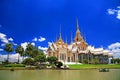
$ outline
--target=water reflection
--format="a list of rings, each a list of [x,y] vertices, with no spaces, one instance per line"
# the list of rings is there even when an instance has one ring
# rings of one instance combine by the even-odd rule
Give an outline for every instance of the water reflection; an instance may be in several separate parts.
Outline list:
[[[111,72],[100,72],[97,70],[17,70],[13,72],[8,70],[1,70],[0,73],[0,80],[120,80],[120,69],[113,69],[111,70],[109,71]]]

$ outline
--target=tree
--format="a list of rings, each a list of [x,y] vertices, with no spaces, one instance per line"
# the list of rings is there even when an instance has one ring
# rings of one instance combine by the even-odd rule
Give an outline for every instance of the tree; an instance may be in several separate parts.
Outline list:
[[[116,64],[117,63],[117,59],[113,59],[115,58],[111,59],[111,63]]]
[[[57,62],[58,58],[57,60],[57,57],[53,56],[49,56],[51,57],[47,57],[47,61],[51,64],[55,64],[53,63]]]
[[[12,51],[13,53],[14,48],[13,50],[13,44],[11,43],[7,43],[5,46],[4,50],[7,52],[8,52],[7,59],[8,64],[9,62],[9,55]]]
[[[34,47],[33,51],[32,52],[31,57],[34,58],[37,56],[42,55],[40,54],[45,54],[43,52],[38,49],[39,48]]]
[[[119,64],[120,62],[119,58],[116,59],[117,64]]]
[[[111,63],[114,64],[120,64],[120,59],[119,58],[113,59],[115,58],[111,59]]]
[[[24,55],[24,49],[21,45],[17,47],[15,51],[17,52],[15,53],[19,53],[18,58],[18,64],[19,62],[19,55],[22,56]]]
[[[34,60],[31,58],[28,58],[24,59],[22,63],[26,65],[33,65],[34,64]]]
[[[114,64],[114,59],[111,59],[111,63]]]
[[[42,54],[39,55],[34,58],[35,62],[40,62],[40,65],[41,63],[46,61],[46,56],[44,55],[40,55]]]
[[[34,48],[34,47],[30,42],[27,46],[26,50],[25,51],[26,55],[30,57],[32,57],[33,52]]]

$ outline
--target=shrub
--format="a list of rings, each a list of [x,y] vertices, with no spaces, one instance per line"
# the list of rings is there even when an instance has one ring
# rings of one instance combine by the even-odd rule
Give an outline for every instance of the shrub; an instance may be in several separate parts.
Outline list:
[[[9,64],[9,61],[7,60],[6,59],[4,63],[3,61],[3,64]]]
[[[61,62],[57,62],[54,64],[58,67],[56,68],[61,68],[59,67],[63,66],[63,63]]]
[[[83,59],[83,63],[87,64],[88,62],[88,60],[87,59]]]
[[[58,58],[54,56],[49,56],[51,57],[47,57],[47,61],[51,64],[55,64],[56,61],[57,63]]]
[[[34,60],[31,58],[28,58],[24,59],[22,63],[28,65],[33,65],[34,64]]]

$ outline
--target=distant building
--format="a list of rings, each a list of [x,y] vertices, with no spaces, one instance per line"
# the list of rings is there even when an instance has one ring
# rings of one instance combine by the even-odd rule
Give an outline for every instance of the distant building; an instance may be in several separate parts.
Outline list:
[[[49,46],[46,53],[47,53],[47,56],[55,56],[57,57],[59,61],[66,62],[78,62],[78,61],[82,63],[85,61],[83,60],[87,60],[88,63],[92,63],[93,58],[94,59],[97,59],[99,63],[109,63],[109,58],[111,58],[113,56],[112,53],[111,53],[107,50],[102,49],[104,48],[95,48],[91,46],[88,45],[86,41],[85,41],[81,35],[81,33],[79,29],[78,21],[77,19],[76,26],[76,34],[74,40],[74,41],[73,43],[71,38],[71,42],[70,45],[69,45],[63,41],[61,33],[61,32],[60,30],[60,35],[59,39],[55,42],[54,42],[50,45]]]

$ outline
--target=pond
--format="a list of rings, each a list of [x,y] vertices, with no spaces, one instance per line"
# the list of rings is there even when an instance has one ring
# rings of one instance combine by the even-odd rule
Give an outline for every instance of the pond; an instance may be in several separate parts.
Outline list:
[[[0,70],[0,80],[120,80],[120,69],[111,69],[110,72],[100,72],[97,70],[17,70],[13,71],[7,70]]]

